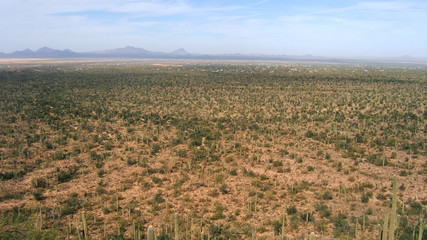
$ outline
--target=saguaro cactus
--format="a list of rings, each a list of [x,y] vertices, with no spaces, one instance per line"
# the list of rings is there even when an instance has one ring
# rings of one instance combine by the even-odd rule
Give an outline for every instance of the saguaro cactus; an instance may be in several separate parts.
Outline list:
[[[153,240],[155,239],[154,234],[153,226],[150,225],[147,230],[147,240]]]
[[[395,240],[395,232],[398,227],[399,223],[400,216],[397,213],[397,180],[396,176],[393,176],[393,189],[392,204],[390,214],[388,209],[387,209],[385,214],[384,221],[382,237],[383,240],[389,239],[390,240]]]
[[[40,212],[36,214],[36,218],[35,227],[38,231],[41,231],[43,225],[42,218],[42,211],[40,208]]]
[[[193,240],[194,232],[194,220],[195,219],[191,218],[191,222],[190,233],[190,240]]]
[[[86,218],[85,214],[85,210],[84,212],[83,210],[82,215],[83,228],[84,232],[84,239],[87,240],[89,239],[88,230]]]
[[[282,216],[282,220],[281,235],[281,239],[284,239],[285,229],[286,216],[284,215]]]
[[[386,211],[384,218],[383,230],[382,235],[382,239],[386,240],[387,238],[388,231],[389,215],[389,211],[387,208]]]
[[[179,240],[179,226],[178,219],[178,215],[179,214],[175,213],[174,217],[174,221],[175,229],[174,227],[175,235],[175,240]]]
[[[398,226],[397,215],[397,180],[396,176],[393,176],[393,190],[392,205],[390,218],[389,235],[389,240],[394,240],[395,238],[395,232]]]

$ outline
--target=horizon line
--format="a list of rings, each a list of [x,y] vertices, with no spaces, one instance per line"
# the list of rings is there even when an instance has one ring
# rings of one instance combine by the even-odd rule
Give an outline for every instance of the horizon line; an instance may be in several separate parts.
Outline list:
[[[13,55],[19,53],[29,52],[29,54],[38,54],[40,50],[45,49],[66,53],[83,54],[115,54],[107,51],[127,49],[143,50],[153,54],[173,54],[191,57],[204,57],[202,56],[210,57],[233,57],[231,56],[252,57],[277,58],[299,58],[295,60],[300,60],[309,58],[311,60],[381,60],[402,60],[423,61],[427,60],[427,57],[414,57],[407,54],[399,56],[326,56],[310,54],[277,54],[255,53],[241,53],[237,52],[221,53],[201,53],[189,52],[183,47],[178,48],[170,52],[162,51],[154,51],[141,47],[126,45],[125,47],[121,47],[98,50],[84,51],[75,51],[69,48],[60,49],[44,46],[34,50],[30,48],[26,48],[22,50],[17,50],[10,52],[0,52],[0,58],[8,58],[7,55]],[[131,53],[116,53],[119,54],[133,54]],[[176,52],[183,51],[183,53],[178,53]],[[60,57],[50,57],[53,58],[62,58]],[[22,57],[26,59],[30,57]],[[65,58],[71,58],[70,56]],[[12,56],[11,58],[16,58]]]

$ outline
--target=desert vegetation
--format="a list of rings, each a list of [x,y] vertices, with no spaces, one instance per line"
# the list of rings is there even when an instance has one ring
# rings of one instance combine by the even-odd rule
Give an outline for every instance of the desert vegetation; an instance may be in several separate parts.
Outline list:
[[[426,121],[427,71],[426,66],[398,66],[323,64],[205,62],[156,65],[129,63],[123,64],[98,64],[68,63],[33,66],[0,67],[0,239],[147,239],[151,236],[160,239],[308,239],[313,231],[319,239],[382,239],[427,239],[425,228],[427,193]]]

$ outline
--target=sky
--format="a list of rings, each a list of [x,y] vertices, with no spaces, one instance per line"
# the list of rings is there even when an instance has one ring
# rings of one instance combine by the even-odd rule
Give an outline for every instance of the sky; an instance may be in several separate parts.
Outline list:
[[[11,52],[28,48],[35,50],[44,46],[59,49],[70,49],[77,52],[94,51],[132,46],[154,51],[171,52],[179,48],[185,48],[189,53],[222,54],[240,53],[247,54],[292,55],[309,55],[331,57],[397,57],[406,56],[427,58],[427,0],[376,0],[372,1],[342,0],[210,0],[203,1],[189,0],[0,0],[0,52]]]

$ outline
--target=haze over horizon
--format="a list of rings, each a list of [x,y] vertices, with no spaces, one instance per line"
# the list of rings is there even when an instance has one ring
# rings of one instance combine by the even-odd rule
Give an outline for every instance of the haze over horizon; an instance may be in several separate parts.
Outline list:
[[[355,0],[331,1],[302,0],[298,1],[280,1],[264,0],[236,1],[152,0],[145,1],[131,0],[94,0],[89,2],[82,0],[59,1],[53,0],[18,0],[16,1],[1,1],[0,6],[0,30],[2,34],[0,41],[0,52],[11,52],[28,48],[35,50],[45,46],[57,49],[70,49],[78,52],[104,50],[128,46],[142,47],[148,50],[168,52],[183,48],[192,53],[215,54],[229,54],[233,53],[279,55],[312,55],[330,57],[393,57],[406,56],[427,58],[427,2],[420,0],[405,1],[397,0],[359,1]]]

